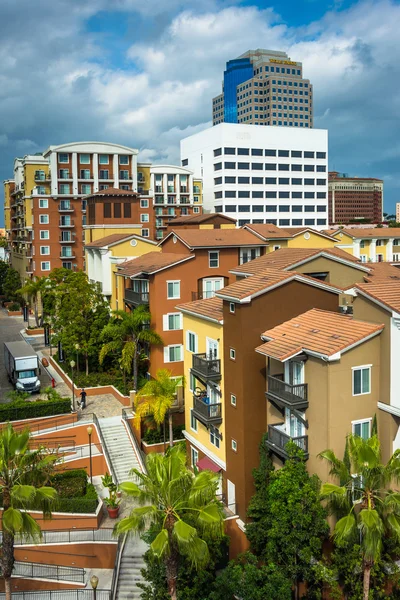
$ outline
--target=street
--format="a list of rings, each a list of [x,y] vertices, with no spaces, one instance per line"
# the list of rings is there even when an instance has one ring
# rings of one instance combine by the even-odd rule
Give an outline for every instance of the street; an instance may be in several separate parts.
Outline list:
[[[21,341],[22,339],[20,332],[25,326],[22,317],[9,317],[4,309],[0,309],[0,391],[0,403],[6,403],[10,401],[7,397],[8,393],[14,389],[8,379],[4,364],[4,354],[3,343],[13,341]],[[50,380],[44,368],[42,368],[40,377],[42,385],[42,389],[50,385]],[[33,338],[31,342],[42,341],[42,338]],[[32,346],[35,351],[36,342],[34,347]],[[35,397],[36,395],[31,396]]]

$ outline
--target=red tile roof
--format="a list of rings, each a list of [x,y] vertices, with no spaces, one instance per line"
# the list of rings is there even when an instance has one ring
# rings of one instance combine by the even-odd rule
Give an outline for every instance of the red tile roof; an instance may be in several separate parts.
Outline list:
[[[360,291],[362,295],[370,296],[373,299],[384,305],[389,309],[394,311],[400,314],[400,285],[398,281],[394,281],[386,280],[375,283],[374,280],[370,283],[360,284],[355,284],[355,289]]]
[[[276,359],[280,361],[284,361],[302,352],[316,353],[329,358],[365,341],[383,330],[384,325],[356,320],[349,316],[338,313],[316,309],[312,309],[265,332],[262,336],[270,340],[256,348],[257,352]]]
[[[342,232],[353,237],[358,239],[389,238],[400,238],[400,228],[390,227],[376,227],[374,228],[345,228],[337,230],[338,232]],[[335,235],[335,239],[337,239],[338,235]]]
[[[194,255],[186,254],[180,254],[156,252],[150,252],[141,256],[118,265],[117,269],[117,273],[126,276],[133,277],[142,274],[153,274],[159,271],[194,258]]]
[[[313,229],[309,227],[291,227],[287,229],[278,227],[272,224],[247,224],[243,228],[256,233],[266,240],[279,239],[291,239],[303,233],[310,232],[316,235],[323,236],[321,237],[332,239],[336,242],[336,239],[332,238],[325,232]]]
[[[138,238],[141,237],[134,234],[122,233],[120,234],[112,234],[86,244],[85,245],[86,248],[90,248],[95,247],[99,248],[115,244],[115,243],[130,239],[136,237]],[[151,241],[146,238],[140,238],[146,241]]]
[[[169,238],[174,235],[184,243],[189,249],[202,248],[211,248],[251,246],[264,246],[267,244],[249,231],[242,229],[233,229],[188,229],[172,231],[160,242],[160,246]]]
[[[199,214],[186,215],[175,218],[169,221],[168,224],[169,226],[173,226],[176,224],[183,224],[187,223],[192,224],[201,223],[211,221],[216,217],[221,217],[228,222],[234,224],[236,223],[236,219],[227,216],[219,213],[205,213]]]
[[[216,321],[221,322],[223,318],[223,300],[219,298],[215,297],[213,298],[205,299],[183,304],[178,305],[175,307],[183,312],[193,314],[200,317],[205,317]]]
[[[374,283],[378,281],[386,280],[391,281],[396,280],[400,281],[400,266],[396,266],[389,262],[380,262],[378,263],[367,263],[371,273],[366,274],[364,278],[366,282],[367,281]]]

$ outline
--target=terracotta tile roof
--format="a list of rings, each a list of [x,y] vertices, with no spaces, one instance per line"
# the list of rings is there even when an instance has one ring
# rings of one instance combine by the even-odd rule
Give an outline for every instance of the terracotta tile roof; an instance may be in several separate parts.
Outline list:
[[[309,227],[292,227],[285,229],[272,224],[248,224],[243,227],[249,231],[253,231],[262,237],[266,240],[273,239],[291,239],[299,235],[308,231],[326,238],[331,238],[326,232],[315,230]],[[337,241],[333,237],[332,240]]]
[[[97,247],[99,248],[111,245],[120,241],[127,240],[134,237],[139,237],[132,234],[123,233],[119,234],[113,234],[104,237],[98,240],[85,244],[85,248]],[[142,238],[145,240],[147,238]]]
[[[317,353],[327,357],[332,357],[336,354],[344,351],[351,346],[360,344],[368,338],[381,332],[384,328],[384,324],[377,324],[356,320],[349,316],[338,313],[316,309],[312,309],[265,332],[262,336],[271,340],[256,348],[257,352],[269,356],[278,360],[283,361],[301,352]]]
[[[400,228],[390,227],[383,227],[381,228],[346,228],[339,230],[346,234],[358,239],[381,238],[400,238]]]
[[[177,305],[176,308],[185,312],[198,315],[200,317],[205,317],[217,321],[222,322],[223,316],[223,300],[219,298],[215,297],[213,298],[205,299],[183,304]]]
[[[175,218],[168,222],[169,227],[175,224],[180,224],[191,223],[189,224],[202,223],[211,220],[216,217],[221,217],[225,220],[234,224],[236,223],[236,219],[227,216],[219,213],[205,213],[199,214],[186,215]]]
[[[381,262],[377,263],[368,263],[368,265],[370,272],[364,276],[365,281],[374,283],[378,281],[391,281],[395,280],[400,281],[400,265],[396,267],[393,263],[387,262]]]
[[[139,257],[120,264],[117,268],[118,275],[119,274],[132,277],[142,274],[152,274],[160,270],[171,267],[177,264],[194,258],[194,255],[188,254],[180,254],[156,252],[149,252]]]
[[[225,287],[217,293],[217,296],[225,299],[237,301],[247,301],[247,299],[259,294],[268,292],[270,289],[293,280],[297,280],[305,282],[318,287],[322,287],[336,293],[341,291],[339,287],[335,287],[331,285],[300,273],[285,271],[274,269],[265,269],[260,273],[237,281]]]
[[[359,289],[363,295],[369,296],[384,305],[391,310],[400,313],[400,286],[398,281],[385,280],[375,283],[374,282],[362,284],[356,284],[355,289]]]
[[[140,195],[139,193],[134,191],[128,190],[124,190],[117,188],[116,188],[111,187],[88,195],[87,194],[86,198],[96,197],[111,196],[124,196],[139,197]]]
[[[188,229],[173,231],[160,242],[160,246],[171,236],[175,234],[177,238],[187,245],[190,249],[199,248],[229,247],[250,246],[262,246],[267,244],[250,232],[243,229],[231,229]]]
[[[282,269],[287,270],[296,265],[304,261],[310,260],[319,256],[323,256],[335,258],[351,263],[356,267],[367,268],[366,265],[362,265],[359,260],[342,249],[334,248],[305,249],[299,248],[282,248],[250,261],[231,270],[232,273],[251,275],[259,273],[266,269]]]
[[[326,238],[330,238],[329,234],[325,232],[319,230],[315,230],[309,227],[290,227],[287,231],[293,235],[290,237],[296,237],[296,236],[306,232],[311,232],[319,236],[325,237]],[[336,242],[336,238],[331,238],[332,240]]]

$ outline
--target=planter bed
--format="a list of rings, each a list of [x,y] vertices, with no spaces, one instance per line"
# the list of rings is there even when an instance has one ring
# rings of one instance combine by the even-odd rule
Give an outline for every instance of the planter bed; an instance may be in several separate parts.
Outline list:
[[[11,311],[7,309],[7,312],[8,316],[22,316],[22,312],[21,310],[15,311]]]

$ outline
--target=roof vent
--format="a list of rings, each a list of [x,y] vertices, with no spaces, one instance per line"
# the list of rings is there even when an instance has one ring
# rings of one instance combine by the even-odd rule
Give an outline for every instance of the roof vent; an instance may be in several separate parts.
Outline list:
[[[311,333],[318,333],[321,331],[318,329],[313,329],[312,328]]]
[[[333,334],[331,337],[331,338],[336,339],[341,339],[339,338],[342,337],[337,334]]]

